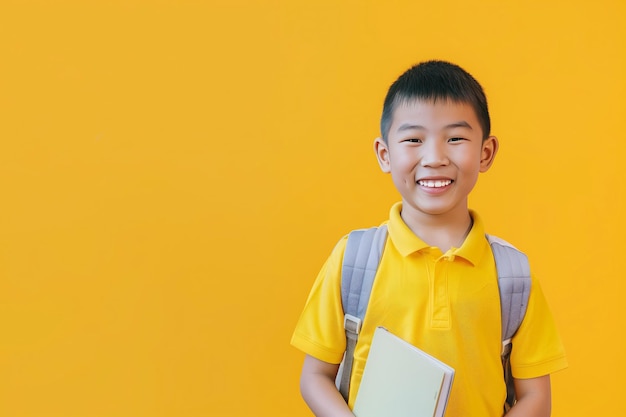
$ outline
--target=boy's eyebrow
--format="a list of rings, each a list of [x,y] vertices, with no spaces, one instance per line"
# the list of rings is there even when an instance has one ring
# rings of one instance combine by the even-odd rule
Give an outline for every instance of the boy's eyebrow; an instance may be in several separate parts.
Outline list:
[[[467,122],[462,120],[445,126],[445,128],[450,128],[463,127],[472,130],[472,129],[471,125]]]
[[[409,130],[426,130],[425,126],[412,124],[410,123],[404,123],[398,127],[397,131],[399,132]],[[463,120],[457,122],[451,123],[445,126],[444,125],[444,129],[456,128],[460,127],[467,128],[473,130],[470,124]]]

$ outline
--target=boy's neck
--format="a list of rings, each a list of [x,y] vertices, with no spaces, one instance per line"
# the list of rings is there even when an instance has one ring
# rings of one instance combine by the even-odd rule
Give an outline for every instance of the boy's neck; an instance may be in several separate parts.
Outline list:
[[[430,246],[437,247],[445,254],[452,247],[460,247],[469,233],[473,225],[473,220],[466,206],[464,210],[459,210],[439,215],[428,214],[410,209],[406,210],[404,204],[401,215],[403,220],[412,231],[421,239]]]

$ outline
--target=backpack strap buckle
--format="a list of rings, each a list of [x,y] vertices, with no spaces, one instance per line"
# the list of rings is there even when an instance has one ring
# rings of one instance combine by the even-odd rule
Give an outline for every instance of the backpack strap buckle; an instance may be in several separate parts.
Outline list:
[[[512,349],[512,342],[511,338],[509,338],[502,341],[502,349],[501,356],[504,357],[510,353]]]
[[[362,325],[362,320],[355,316],[348,314],[344,314],[344,328],[347,334],[349,333],[352,334],[357,335],[360,333]]]

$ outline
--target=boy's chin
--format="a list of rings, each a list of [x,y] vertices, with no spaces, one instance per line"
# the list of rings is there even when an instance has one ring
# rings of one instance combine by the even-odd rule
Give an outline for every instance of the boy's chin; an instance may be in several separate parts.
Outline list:
[[[407,215],[411,213],[415,215],[439,217],[450,215],[462,215],[468,212],[469,208],[466,206],[459,205],[453,206],[443,205],[421,204],[418,202],[402,199],[402,212],[407,211]]]

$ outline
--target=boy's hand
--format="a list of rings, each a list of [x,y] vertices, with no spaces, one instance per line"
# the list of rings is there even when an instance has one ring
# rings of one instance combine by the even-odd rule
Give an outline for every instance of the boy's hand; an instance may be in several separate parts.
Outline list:
[[[549,417],[551,414],[551,393],[550,376],[546,375],[541,377],[526,379],[514,379],[515,388],[517,401],[505,417]]]
[[[306,354],[301,375],[300,384],[301,393],[305,401],[309,407],[317,417],[323,417],[327,416],[338,417],[355,417],[335,386],[335,379],[340,365],[324,362]]]

